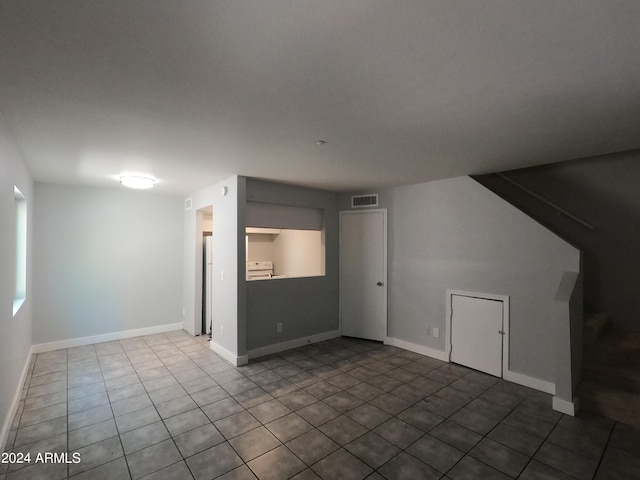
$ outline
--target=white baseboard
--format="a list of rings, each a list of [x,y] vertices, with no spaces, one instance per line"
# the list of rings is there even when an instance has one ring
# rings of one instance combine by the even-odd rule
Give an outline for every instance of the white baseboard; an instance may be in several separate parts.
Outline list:
[[[417,353],[446,362],[449,362],[449,356],[447,352],[416,344],[402,340],[390,337],[385,337],[384,344],[398,347],[412,352]]]
[[[109,341],[117,340],[139,336],[161,333],[183,329],[183,322],[168,324],[131,330],[122,331],[92,336],[39,344],[33,345],[32,349],[33,353],[41,353],[61,349],[87,345]]]
[[[249,359],[252,359],[271,354],[277,353],[309,344],[316,343],[340,337],[341,335],[340,330],[334,330],[330,331],[275,344],[265,346],[250,350],[247,353]]]
[[[506,370],[503,373],[503,379],[515,383],[540,391],[554,395],[556,390],[554,383],[542,380],[519,373]],[[449,355],[447,352],[420,345],[387,336],[384,341],[385,344],[395,346],[407,350],[434,358],[442,361],[449,362]]]
[[[556,387],[554,383],[532,377],[516,372],[505,370],[503,373],[503,379],[521,385],[553,395],[556,393]]]
[[[0,452],[4,452],[12,423],[18,408],[22,391],[25,383],[33,353],[33,345],[29,351],[20,378],[19,382],[8,413],[2,424],[2,430],[0,430]]]
[[[248,355],[238,356],[236,355],[225,348],[211,340],[210,345],[210,349],[236,367],[246,365],[248,362]]]
[[[575,416],[579,409],[579,404],[577,398],[572,402],[562,399],[556,396],[554,396],[552,400],[552,406],[553,410],[557,411],[566,415]]]

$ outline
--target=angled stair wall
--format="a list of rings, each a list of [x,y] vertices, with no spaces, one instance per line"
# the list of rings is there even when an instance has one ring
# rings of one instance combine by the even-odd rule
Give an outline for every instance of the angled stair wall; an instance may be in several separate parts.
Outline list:
[[[584,312],[608,312],[584,314],[582,381],[578,390],[580,408],[640,428],[640,296],[637,291],[640,280],[640,255],[637,247],[640,243],[640,196],[637,192],[640,184],[640,152],[636,151],[496,174],[472,177],[546,227],[583,251]]]
[[[637,292],[637,287],[640,283],[640,255],[637,250],[640,243],[640,196],[637,192],[640,184],[640,151],[625,153],[494,174],[477,176],[473,178],[540,223],[581,250],[583,255],[585,310],[610,313],[614,329],[640,332],[640,296]]]

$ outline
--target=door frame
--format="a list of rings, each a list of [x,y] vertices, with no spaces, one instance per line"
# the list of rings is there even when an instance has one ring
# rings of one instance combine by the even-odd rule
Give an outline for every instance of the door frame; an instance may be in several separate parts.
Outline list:
[[[509,371],[509,316],[510,309],[509,300],[510,296],[504,295],[492,294],[446,289],[446,324],[445,345],[448,362],[451,363],[452,340],[451,335],[452,313],[452,299],[453,295],[463,296],[481,299],[485,299],[499,301],[503,301],[503,329],[504,335],[502,335],[502,371],[501,378],[504,378],[505,372]]]
[[[383,306],[385,322],[385,338],[382,339],[383,343],[388,337],[388,208],[376,208],[374,209],[368,209],[346,210],[339,212],[339,231],[340,235],[339,242],[339,253],[339,327],[340,335],[342,335],[342,271],[342,222],[343,216],[350,215],[358,215],[374,213],[382,213],[383,217],[383,279],[385,290],[385,294],[383,300]]]

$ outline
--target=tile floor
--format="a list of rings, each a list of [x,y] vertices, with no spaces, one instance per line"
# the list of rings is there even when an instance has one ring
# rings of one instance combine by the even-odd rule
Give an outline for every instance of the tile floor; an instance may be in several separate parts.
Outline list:
[[[80,454],[80,463],[0,464],[0,480],[29,479],[193,479],[327,480],[392,479],[605,479],[640,478],[640,430],[599,417],[568,417],[552,411],[550,396],[473,371],[378,343],[343,338],[315,344],[252,361],[248,366],[234,368],[208,349],[206,338],[193,338],[181,331],[61,350],[34,356],[6,451],[36,454],[51,452]]]

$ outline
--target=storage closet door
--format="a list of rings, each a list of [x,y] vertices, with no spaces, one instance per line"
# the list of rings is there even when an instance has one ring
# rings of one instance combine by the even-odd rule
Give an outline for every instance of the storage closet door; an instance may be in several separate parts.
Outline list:
[[[504,305],[502,301],[489,299],[458,295],[452,295],[451,300],[451,361],[498,377],[502,377]]]

